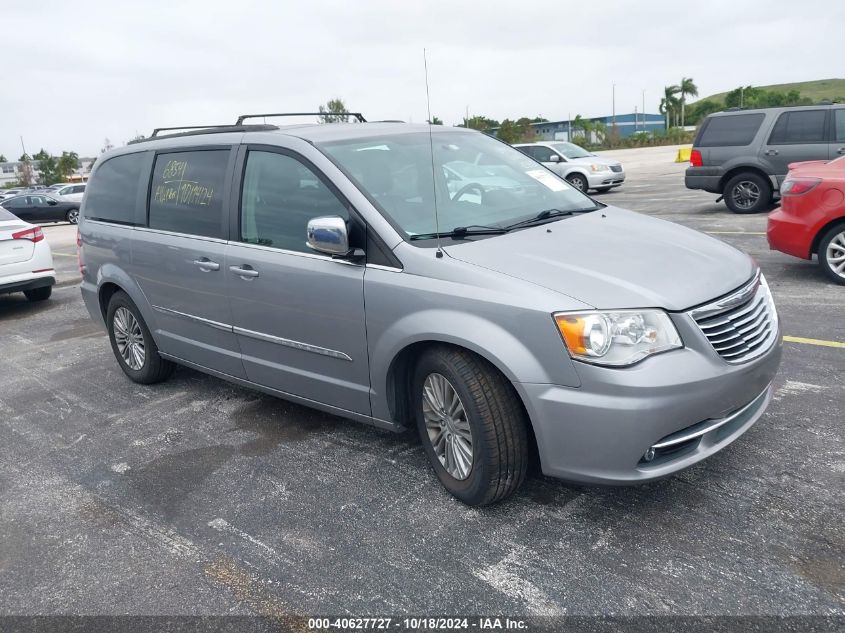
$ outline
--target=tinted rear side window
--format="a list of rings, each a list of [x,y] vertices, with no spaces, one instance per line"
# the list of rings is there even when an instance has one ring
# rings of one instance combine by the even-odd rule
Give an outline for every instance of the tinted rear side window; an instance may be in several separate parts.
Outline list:
[[[841,142],[845,141],[845,109],[839,109],[834,111],[835,117],[835,142]]]
[[[753,140],[765,116],[763,113],[710,117],[706,121],[694,144],[698,147],[741,146],[749,145]]]
[[[821,143],[826,142],[825,126],[826,110],[821,110],[788,111],[780,115],[769,140],[769,144],[812,143]]]
[[[141,173],[145,161],[144,154],[140,152],[114,157],[99,165],[89,184],[84,213],[86,218],[130,224],[135,224],[135,213]]]
[[[149,204],[149,227],[153,228],[187,234],[219,238],[224,237],[223,192],[230,150],[205,150],[159,154],[155,161]]]

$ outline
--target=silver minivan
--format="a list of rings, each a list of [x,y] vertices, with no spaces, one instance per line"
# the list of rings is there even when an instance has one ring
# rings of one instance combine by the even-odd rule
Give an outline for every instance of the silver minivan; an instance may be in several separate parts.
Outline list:
[[[594,201],[533,159],[497,140],[467,129],[385,122],[295,126],[240,125],[158,136],[108,152],[98,159],[83,200],[79,239],[82,295],[93,318],[105,324],[119,366],[132,381],[147,384],[165,380],[178,363],[232,382],[359,421],[398,431],[415,426],[437,476],[448,491],[471,506],[491,503],[510,495],[523,481],[529,461],[537,458],[544,474],[583,483],[630,484],[662,478],[698,462],[733,442],[764,414],[781,356],[780,325],[766,281],[752,258],[702,233]],[[466,164],[482,167],[488,176],[450,187],[450,173],[470,174]]]

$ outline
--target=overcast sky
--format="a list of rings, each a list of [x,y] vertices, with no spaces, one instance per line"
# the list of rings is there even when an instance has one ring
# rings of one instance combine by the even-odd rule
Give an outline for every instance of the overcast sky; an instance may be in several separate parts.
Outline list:
[[[647,112],[656,112],[663,86],[692,76],[703,96],[745,84],[758,85],[845,76],[842,46],[845,4],[842,0],[794,0],[675,2],[605,0],[601,2],[501,0],[478,2],[426,0],[295,1],[291,0],[167,1],[6,0],[0,10],[0,40],[6,61],[0,96],[0,153],[17,160],[22,135],[28,152],[73,150],[85,156],[96,156],[107,137],[116,145],[159,126],[233,122],[238,113],[311,110],[335,95],[370,119],[400,119],[420,122],[427,119],[422,48],[428,48],[432,113],[449,124],[461,122],[465,109],[497,119],[540,115],[552,119],[610,114],[613,83],[618,114],[640,106],[644,88]]]

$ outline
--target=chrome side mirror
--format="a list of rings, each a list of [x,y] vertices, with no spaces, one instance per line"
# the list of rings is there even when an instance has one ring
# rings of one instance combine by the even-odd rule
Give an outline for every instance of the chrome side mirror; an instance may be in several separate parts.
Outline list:
[[[349,242],[346,221],[338,216],[322,216],[310,219],[307,225],[307,238],[306,245],[311,249],[321,253],[344,256],[349,253]]]

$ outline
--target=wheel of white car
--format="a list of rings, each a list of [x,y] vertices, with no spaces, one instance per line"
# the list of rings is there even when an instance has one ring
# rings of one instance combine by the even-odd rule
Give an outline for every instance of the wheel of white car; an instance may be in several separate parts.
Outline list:
[[[588,183],[586,178],[582,174],[578,173],[571,173],[566,178],[569,183],[577,189],[581,191],[586,192],[588,188]]]

